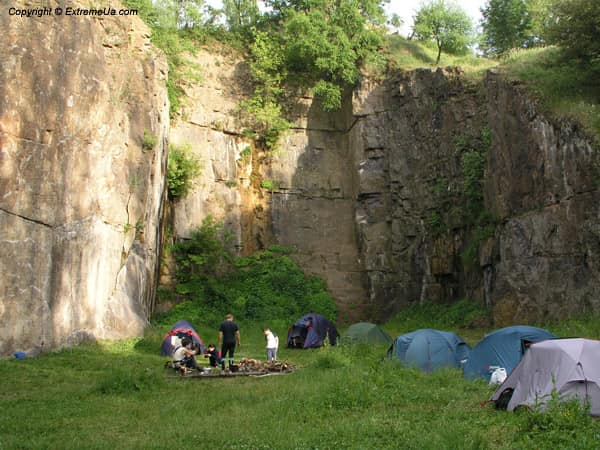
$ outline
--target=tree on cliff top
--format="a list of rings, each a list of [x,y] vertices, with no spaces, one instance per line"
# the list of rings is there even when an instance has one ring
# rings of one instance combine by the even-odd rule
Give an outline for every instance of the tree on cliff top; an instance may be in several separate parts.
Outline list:
[[[432,0],[420,8],[415,18],[413,28],[414,37],[419,40],[431,42],[435,43],[438,51],[437,55],[436,64],[439,64],[442,51],[453,54],[465,54],[469,51],[469,46],[473,41],[473,27],[470,18],[464,10],[455,4],[446,2],[445,0]]]
[[[286,81],[300,81],[306,87],[313,88],[316,97],[320,98],[325,110],[337,110],[341,105],[341,92],[345,86],[351,86],[358,80],[359,67],[370,54],[376,51],[381,44],[381,36],[375,26],[383,26],[386,20],[380,0],[346,0],[342,2],[330,0],[279,0],[268,2],[275,11],[270,19],[279,25],[270,36],[279,42],[283,50],[283,54],[288,76]]]
[[[563,48],[569,57],[591,67],[597,74],[600,70],[600,6],[597,0],[551,0],[552,13],[552,19],[547,28],[547,40],[551,43],[557,44]]]
[[[380,0],[346,0],[342,2],[331,0],[276,0],[265,2],[271,9],[253,30],[249,64],[254,83],[254,96],[241,105],[247,119],[246,124],[270,149],[275,146],[280,133],[288,126],[282,115],[283,97],[294,89],[298,91],[312,91],[315,98],[319,99],[324,110],[331,111],[341,108],[343,90],[355,84],[359,77],[359,67],[368,57],[376,52],[381,43],[381,34],[377,26],[386,22]]]
[[[483,31],[482,42],[482,48],[487,55],[501,55],[514,48],[524,48],[533,47],[535,40],[532,31],[532,18],[526,0],[488,0],[485,7],[481,9],[483,19],[481,23]]]

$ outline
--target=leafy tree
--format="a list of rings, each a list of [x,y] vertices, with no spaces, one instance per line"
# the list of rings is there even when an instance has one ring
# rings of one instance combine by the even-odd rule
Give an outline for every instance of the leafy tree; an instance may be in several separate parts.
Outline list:
[[[483,17],[482,23],[483,33],[483,40],[482,47],[486,54],[495,56],[503,54],[513,48],[525,48],[533,46],[534,42],[534,38],[532,34],[532,21],[526,0],[488,0],[485,7],[481,10]]]
[[[201,10],[204,4],[204,0],[177,0],[177,26],[179,29],[186,28],[190,28],[202,24],[202,14]]]
[[[438,65],[442,51],[454,54],[464,54],[468,52],[469,46],[472,42],[472,34],[473,28],[470,18],[464,10],[455,4],[448,3],[444,0],[432,0],[420,8],[416,15],[413,27],[414,38],[424,41],[429,41],[435,43],[438,51],[436,61]]]
[[[600,70],[600,7],[597,0],[553,0],[551,4],[553,16],[547,30],[547,39],[549,43],[557,44],[566,50],[568,55],[583,63],[591,65],[595,70]]]
[[[280,104],[280,98],[283,93],[283,83],[287,76],[287,71],[283,47],[278,35],[274,36],[266,32],[260,31],[254,31],[254,42],[250,50],[249,66],[255,85],[253,96],[239,105],[244,112],[245,125],[260,135],[267,148],[274,148],[281,133],[288,129],[290,125],[283,117]]]
[[[223,10],[228,27],[232,31],[238,33],[245,33],[254,24],[255,24],[260,14],[259,8],[256,0],[223,0]]]
[[[395,33],[398,33],[404,22],[400,17],[398,14],[394,13],[388,21],[388,25],[391,26]]]
[[[380,0],[272,0],[265,3],[271,10],[253,31],[253,42],[250,47],[250,68],[255,86],[253,97],[241,105],[249,128],[260,135],[267,147],[274,147],[279,134],[290,126],[283,118],[281,103],[284,94],[294,87],[300,91],[311,90],[324,109],[329,111],[340,109],[343,89],[358,82],[359,67],[381,44],[381,35],[374,25],[384,25],[385,18]]]

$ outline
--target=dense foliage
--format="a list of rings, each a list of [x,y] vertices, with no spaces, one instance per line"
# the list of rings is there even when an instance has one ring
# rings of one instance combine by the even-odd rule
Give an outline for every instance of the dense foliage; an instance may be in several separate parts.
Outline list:
[[[183,318],[215,324],[221,321],[227,312],[245,320],[264,321],[292,321],[309,312],[317,312],[335,321],[337,314],[337,308],[323,281],[315,276],[307,276],[290,257],[291,249],[272,245],[268,250],[246,257],[232,257],[229,249],[231,240],[220,224],[208,217],[189,239],[175,244],[172,249],[177,265],[177,281],[176,292],[182,301],[163,320],[169,322],[176,318]]]
[[[482,11],[482,47],[486,54],[494,56],[506,54],[510,49],[525,48],[546,44],[555,44],[561,47],[570,60],[600,70],[600,9],[596,0],[488,0]]]
[[[562,47],[568,56],[579,63],[589,67],[595,72],[595,83],[600,72],[600,6],[596,0],[551,0],[553,19],[547,29],[547,40]]]
[[[307,1],[275,1],[267,2],[273,9],[253,31],[250,43],[250,68],[255,87],[253,97],[241,105],[248,119],[246,124],[263,142],[268,148],[273,148],[280,134],[289,127],[281,106],[284,98],[296,90],[301,92],[311,91],[320,102],[323,109],[330,111],[340,109],[344,89],[355,84],[359,76],[359,67],[371,54],[375,53],[381,44],[381,31],[374,26],[382,26],[385,20],[380,0],[349,0],[342,2],[327,0]]]
[[[533,46],[535,42],[535,38],[532,34],[532,19],[527,4],[527,0],[488,0],[487,4],[482,10],[483,19],[482,24],[483,34],[481,47],[487,55],[501,55],[514,48],[525,48]]]

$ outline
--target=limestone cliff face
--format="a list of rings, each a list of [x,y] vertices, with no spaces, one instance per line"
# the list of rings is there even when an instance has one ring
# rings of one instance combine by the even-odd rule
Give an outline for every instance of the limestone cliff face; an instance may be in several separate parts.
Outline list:
[[[466,246],[467,228],[465,223],[462,193],[463,179],[461,163],[463,150],[456,142],[476,142],[487,123],[481,91],[464,83],[460,71],[439,69],[397,73],[381,83],[365,83],[355,92],[353,113],[358,120],[351,131],[357,178],[355,202],[357,234],[371,305],[371,315],[380,320],[412,303],[425,301],[449,302],[465,296],[479,296],[480,276],[465,273],[460,255]],[[432,225],[439,220],[438,230]]]
[[[451,302],[464,297],[478,299],[494,307],[496,323],[526,322],[599,308],[598,222],[597,150],[573,125],[553,123],[539,115],[526,96],[491,73],[483,87],[467,84],[459,70],[397,72],[381,82],[366,81],[347,97],[341,112],[323,113],[311,98],[298,99],[292,114],[293,128],[281,141],[280,150],[273,155],[261,154],[242,138],[236,104],[248,94],[242,64],[205,55],[199,58],[203,64],[205,81],[194,88],[188,116],[173,133],[173,139],[192,143],[206,170],[193,195],[175,207],[175,232],[183,237],[209,213],[226,222],[238,237],[238,248],[248,252],[276,243],[296,248],[296,258],[306,271],[322,276],[339,304],[342,322],[363,319],[382,320],[411,303],[426,301]],[[484,165],[485,208],[497,219],[495,236],[481,243],[473,265],[466,267],[462,256],[474,240],[474,226],[465,215],[463,154],[482,145],[482,132],[490,132],[492,144]],[[260,188],[260,181],[268,181],[272,189]]]
[[[256,182],[252,176],[253,170],[258,170],[257,153],[252,151],[252,141],[242,136],[243,129],[238,112],[238,103],[245,98],[250,89],[247,84],[248,76],[245,66],[240,59],[230,55],[215,55],[203,52],[190,57],[191,62],[200,69],[201,82],[185,86],[187,100],[181,114],[171,128],[170,141],[173,145],[187,146],[201,165],[201,174],[194,182],[192,193],[174,204],[172,219],[174,236],[187,238],[191,231],[200,226],[208,215],[223,223],[228,230],[234,234],[236,250],[240,253],[251,253],[262,248],[268,232],[265,228],[266,218],[262,214],[264,199],[259,190],[254,189]]]
[[[19,18],[1,14],[3,34],[0,48],[0,272],[0,354],[72,344],[89,337],[114,338],[141,334],[153,307],[160,242],[160,231],[166,164],[164,145],[168,130],[168,105],[164,84],[167,74],[166,63],[151,46],[147,27],[136,17],[63,17]],[[143,147],[143,133],[156,137],[156,145]],[[88,7],[87,3],[74,1],[72,6]]]
[[[551,120],[538,113],[534,104],[515,86],[505,81],[497,74],[491,73],[487,77],[489,121],[493,130],[492,146],[488,160],[486,183],[486,204],[502,222],[492,247],[481,255],[481,263],[490,273],[488,300],[494,307],[496,320],[501,323],[564,317],[572,313],[584,313],[600,310],[600,191],[598,187],[599,152],[597,147],[578,129],[577,125],[566,120]]]

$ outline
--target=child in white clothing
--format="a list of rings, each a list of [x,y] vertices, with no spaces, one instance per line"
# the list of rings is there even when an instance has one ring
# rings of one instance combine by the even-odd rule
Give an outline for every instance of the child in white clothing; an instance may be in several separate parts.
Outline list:
[[[277,353],[279,342],[277,335],[272,332],[269,327],[265,327],[263,330],[265,336],[266,342],[267,362],[274,361],[277,357]]]

